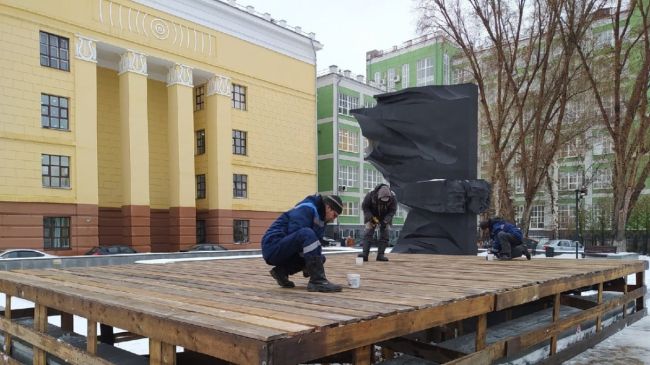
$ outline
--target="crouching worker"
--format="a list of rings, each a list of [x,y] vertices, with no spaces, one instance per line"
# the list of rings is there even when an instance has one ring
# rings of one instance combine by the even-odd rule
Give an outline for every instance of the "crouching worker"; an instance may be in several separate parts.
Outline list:
[[[486,221],[481,221],[480,226],[481,230],[485,231],[487,228],[492,244],[492,252],[501,260],[509,260],[525,255],[528,261],[532,258],[523,241],[523,235],[520,229],[513,224],[506,221],[500,218],[493,218]]]
[[[333,221],[342,211],[342,202],[339,196],[333,195],[313,195],[307,197],[290,210],[282,214],[269,228],[264,235],[262,241],[262,254],[267,264],[275,266],[270,273],[280,286],[286,288],[292,288],[296,286],[288,277],[303,270],[309,277],[308,290],[314,292],[336,292],[341,291],[341,286],[329,282],[326,277],[324,267],[325,257],[322,253],[320,240],[323,236],[326,224]]]

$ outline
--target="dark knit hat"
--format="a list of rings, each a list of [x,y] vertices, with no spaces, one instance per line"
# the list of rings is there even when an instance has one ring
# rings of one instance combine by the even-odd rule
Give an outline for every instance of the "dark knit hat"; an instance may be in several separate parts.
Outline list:
[[[342,201],[340,197],[336,195],[324,195],[323,198],[323,202],[331,208],[338,214],[341,214],[343,209],[343,205]]]
[[[384,202],[386,202],[390,200],[391,195],[392,195],[389,187],[385,185],[378,190],[378,199]]]

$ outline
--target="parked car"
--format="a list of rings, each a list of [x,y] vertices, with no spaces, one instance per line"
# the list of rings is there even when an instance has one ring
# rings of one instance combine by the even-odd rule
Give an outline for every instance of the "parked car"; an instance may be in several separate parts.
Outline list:
[[[576,244],[578,244],[578,251],[584,258],[584,245],[577,241],[570,240],[566,239],[554,239],[547,242],[543,245],[545,252],[549,248],[553,248],[555,254],[576,253]]]
[[[0,252],[0,259],[28,258],[32,258],[43,257],[48,258],[57,257],[57,256],[33,249],[11,249]]]
[[[85,255],[103,255],[124,254],[133,254],[138,252],[131,247],[122,245],[114,245],[110,246],[99,246],[91,248]]]
[[[181,250],[181,252],[187,252],[206,251],[225,251],[226,249],[221,246],[217,244],[211,243],[201,243],[190,247],[186,249]]]

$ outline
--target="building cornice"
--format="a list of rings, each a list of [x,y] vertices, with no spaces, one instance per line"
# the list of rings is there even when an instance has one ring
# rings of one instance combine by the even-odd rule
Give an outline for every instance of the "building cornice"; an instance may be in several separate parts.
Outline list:
[[[156,0],[132,0],[135,2],[226,34],[230,35],[310,64],[316,64],[316,51],[322,48],[321,44],[311,36],[298,33],[297,28],[293,30],[269,20],[260,17],[254,14],[222,2],[214,0],[188,0],[178,1]],[[220,48],[217,44],[217,53]]]

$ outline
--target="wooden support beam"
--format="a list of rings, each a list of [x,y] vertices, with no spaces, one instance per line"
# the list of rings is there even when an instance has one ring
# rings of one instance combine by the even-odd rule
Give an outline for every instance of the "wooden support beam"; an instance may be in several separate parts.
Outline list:
[[[487,314],[482,314],[477,317],[477,324],[476,335],[475,348],[477,352],[485,348],[486,343],[487,327]]]
[[[130,332],[119,332],[121,333],[117,333],[114,335],[115,343],[118,343],[131,341],[145,338],[146,337]]]
[[[627,307],[628,303],[626,301],[623,305],[622,309],[623,313],[623,318],[627,317]],[[623,286],[623,293],[626,294],[628,293],[627,279],[625,282]],[[624,279],[626,279],[625,277]]]
[[[645,284],[644,279],[644,271],[642,271],[636,273],[636,285],[637,287],[646,285]],[[639,311],[643,310],[645,305],[645,301],[643,297],[636,299],[636,310]]]
[[[97,322],[89,319],[87,321],[87,352],[93,355],[97,353],[98,340],[97,333]]]
[[[468,354],[462,352],[446,348],[426,342],[417,341],[407,337],[401,337],[382,342],[377,344],[383,348],[387,348],[391,350],[438,363],[443,363],[466,356]]]
[[[598,284],[598,288],[597,301],[598,305],[602,304],[603,298],[603,284],[602,282]],[[602,315],[605,313],[601,313],[597,315],[596,320],[596,332],[600,332],[602,324]]]
[[[102,323],[100,323],[100,332],[99,341],[106,344],[113,345],[114,345],[115,341],[114,333],[114,329],[112,326]]]
[[[0,351],[0,359],[2,360],[2,364],[5,365],[23,365],[23,364],[12,358],[9,355],[2,351]]]
[[[149,359],[150,357],[149,365],[176,365],[176,346],[162,342],[158,340],[149,339]]]
[[[584,310],[589,309],[594,307],[598,304],[591,300],[575,295],[561,295],[561,304],[567,306]]]
[[[597,315],[604,313],[622,305],[624,302],[634,300],[639,297],[643,298],[647,291],[645,287],[641,287],[620,297],[612,299],[597,306],[568,316],[557,322],[520,335],[504,339],[490,344],[484,349],[449,362],[447,365],[461,365],[490,364],[495,360],[516,352],[538,344],[552,337],[560,334],[568,329],[573,328],[578,324],[587,321],[595,319]],[[631,323],[632,315],[626,319],[626,323]],[[624,321],[617,321],[610,327]],[[636,320],[640,319],[640,316],[633,316]],[[645,308],[642,313],[645,314]]]
[[[384,347],[383,346],[381,350],[383,359],[388,360],[394,358],[395,354],[395,350],[394,352],[392,349]]]
[[[42,334],[46,333],[47,327],[47,307],[39,303],[35,303],[34,314],[34,328],[37,332]],[[46,352],[42,348],[34,346],[33,349],[33,365],[46,365]]]
[[[113,363],[98,357],[89,354],[68,343],[62,341],[46,334],[40,332],[36,330],[2,318],[0,321],[0,330],[10,334],[14,337],[30,344],[36,349],[47,349],[49,353],[62,359],[66,359],[66,362],[75,365],[112,365]]]
[[[62,312],[60,313],[61,319],[61,329],[65,332],[66,332],[70,333],[74,331],[74,319],[73,315],[69,313]]]
[[[552,321],[554,324],[558,322],[560,317],[561,295],[561,293],[557,293],[554,297],[553,311],[552,316]],[[558,334],[551,336],[550,347],[550,356],[554,355],[557,351],[557,346]]]
[[[11,321],[12,319],[12,311],[11,306],[12,298],[10,295],[6,294],[5,299],[5,311],[4,316],[7,321]],[[5,333],[4,344],[4,352],[9,355],[11,355],[12,339],[10,334],[9,333]]]
[[[523,287],[518,289],[506,291],[496,296],[496,311],[501,310],[525,303],[533,301],[539,298],[550,296],[555,294],[604,282],[616,279],[631,274],[646,270],[647,261],[631,264],[605,272],[594,272],[578,277],[557,279],[548,281],[541,284]]]
[[[356,365],[368,365],[372,364],[372,353],[373,345],[367,345],[354,349],[353,364]]]

